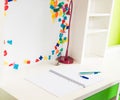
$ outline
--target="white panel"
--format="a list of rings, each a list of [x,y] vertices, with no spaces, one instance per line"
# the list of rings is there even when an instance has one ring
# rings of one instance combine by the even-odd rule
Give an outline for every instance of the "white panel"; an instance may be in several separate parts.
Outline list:
[[[77,62],[81,63],[82,58],[83,54],[84,44],[85,31],[87,20],[87,15],[88,7],[89,3],[88,0],[75,0],[74,5],[73,13],[71,29],[71,35],[70,54]]]
[[[91,2],[90,13],[111,13],[112,6],[111,8],[112,5],[112,1],[114,0],[103,0],[105,1],[101,0],[91,0]]]
[[[95,56],[104,56],[105,49],[106,47],[107,33],[99,33],[97,34],[91,34],[93,35],[90,34],[87,36],[85,50],[85,55],[88,56],[92,56],[90,55]]]
[[[88,15],[89,15],[89,19],[86,31],[85,43],[85,47],[84,51],[85,49],[84,59],[83,63],[87,64],[91,64],[91,65],[95,64],[96,65],[100,65],[102,64],[102,60],[104,56],[106,49],[108,37],[109,35],[108,36],[110,29],[110,22],[112,13],[113,3],[114,0],[90,0],[90,7]]]
[[[91,30],[98,29],[108,29],[109,25],[110,16],[109,18],[109,16],[105,17],[107,16],[101,16],[103,17],[99,16],[95,17],[97,16],[93,17],[90,17],[89,19],[88,30],[89,30],[93,29]]]

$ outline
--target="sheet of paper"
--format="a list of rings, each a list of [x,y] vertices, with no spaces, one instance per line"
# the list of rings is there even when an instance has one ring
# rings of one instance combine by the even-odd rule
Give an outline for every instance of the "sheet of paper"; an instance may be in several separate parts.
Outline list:
[[[94,85],[96,83],[104,80],[104,78],[103,78],[101,73],[97,74],[85,75],[83,75],[87,77],[90,79],[86,79],[81,77],[80,76],[79,72],[81,71],[79,67],[66,67],[66,68],[52,69],[51,70],[56,72],[59,73],[59,74],[69,78],[74,81],[82,84],[86,87],[92,85]]]
[[[63,78],[48,71],[49,72],[46,72],[42,74],[31,77],[27,77],[26,80],[27,80],[38,86],[43,89],[52,94],[56,96],[60,96],[58,97],[74,92],[76,90],[78,90],[84,87],[81,87],[81,86],[70,81]]]

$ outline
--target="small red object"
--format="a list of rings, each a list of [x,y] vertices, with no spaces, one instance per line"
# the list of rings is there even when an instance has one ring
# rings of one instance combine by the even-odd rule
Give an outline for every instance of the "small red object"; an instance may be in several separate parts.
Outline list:
[[[68,4],[65,4],[65,8],[69,7],[68,6]]]
[[[71,13],[69,9],[66,14],[69,15],[71,15]]]
[[[8,10],[9,6],[7,5],[5,5],[4,8],[5,11]]]
[[[39,62],[41,60],[37,59],[36,58],[35,62]]]
[[[13,66],[15,64],[12,63],[10,64],[9,65],[9,66]]]
[[[30,64],[30,60],[29,61],[28,59],[27,64]]]
[[[8,0],[5,0],[5,5],[7,5],[8,4]]]
[[[66,10],[67,9],[63,8],[63,12],[66,12]]]
[[[8,51],[4,50],[4,56],[7,56],[7,52]]]
[[[71,57],[69,56],[65,57],[67,56],[61,56],[58,58],[57,59],[60,63],[67,64],[72,64],[74,61],[75,60]]]
[[[65,20],[62,20],[62,24],[66,23],[65,22]]]
[[[57,48],[57,46],[55,46],[55,51]]]

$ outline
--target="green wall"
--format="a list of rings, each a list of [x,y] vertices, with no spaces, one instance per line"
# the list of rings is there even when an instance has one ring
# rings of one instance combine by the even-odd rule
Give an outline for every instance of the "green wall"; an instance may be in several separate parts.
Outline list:
[[[115,1],[114,6],[113,15],[112,19],[112,23],[110,33],[109,41],[108,45],[111,46],[120,44],[120,0],[113,0]]]

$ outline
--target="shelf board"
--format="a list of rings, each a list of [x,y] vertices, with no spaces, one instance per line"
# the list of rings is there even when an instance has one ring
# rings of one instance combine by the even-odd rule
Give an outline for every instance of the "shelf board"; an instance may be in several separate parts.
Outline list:
[[[103,57],[99,56],[94,56],[96,55],[92,56],[94,55],[90,56],[85,56],[84,61],[83,59],[83,64],[86,65],[97,66],[102,65],[103,61]]]
[[[108,31],[108,29],[90,29],[86,32],[89,34],[93,34],[102,33],[107,33]]]
[[[103,17],[106,16],[104,17],[108,16],[109,18],[110,14],[111,13],[91,13],[90,12],[89,17]]]

